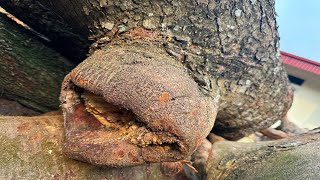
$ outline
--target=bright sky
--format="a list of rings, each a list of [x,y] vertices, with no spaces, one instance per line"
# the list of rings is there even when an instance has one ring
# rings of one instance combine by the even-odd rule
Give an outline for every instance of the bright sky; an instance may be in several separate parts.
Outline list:
[[[320,62],[320,0],[276,0],[276,11],[278,15],[277,19],[279,27],[280,38],[280,49],[286,52],[294,54],[303,57],[316,61]]]

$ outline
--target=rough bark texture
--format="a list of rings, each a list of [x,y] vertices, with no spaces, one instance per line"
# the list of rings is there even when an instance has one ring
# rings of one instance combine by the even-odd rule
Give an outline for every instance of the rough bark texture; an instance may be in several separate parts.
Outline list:
[[[58,100],[61,83],[64,77],[73,66],[69,61],[53,50],[47,47],[39,41],[38,41],[36,36],[14,22],[3,14],[0,14],[0,92],[0,96],[15,100],[24,105],[38,111],[43,112],[59,108],[59,100]]]
[[[81,11],[75,12],[79,10],[80,6],[84,1],[66,1],[62,0],[60,1],[32,0],[14,1],[0,0],[0,5],[14,15],[19,19],[26,23],[36,30],[43,34],[51,40],[50,45],[59,52],[68,58],[77,61],[83,60],[88,52],[89,47],[91,43],[88,39],[89,33],[89,29],[83,27],[81,24],[85,24],[87,20],[83,18],[83,14]],[[72,19],[68,14],[73,14]]]
[[[87,39],[93,40],[92,49],[102,46],[109,48],[108,44],[118,37],[122,37],[130,30],[142,27],[161,34],[168,39],[161,44],[168,54],[189,69],[191,75],[205,94],[220,101],[219,110],[213,132],[229,139],[237,139],[258,130],[266,128],[276,121],[284,117],[291,104],[292,98],[285,71],[278,57],[278,39],[274,7],[274,0],[256,0],[216,1],[212,0],[204,1],[154,1],[150,0],[137,1],[133,0],[127,1],[96,1],[92,0],[84,1],[74,0],[70,1],[24,0],[19,1],[7,0],[1,0],[0,4],[36,29],[51,38],[54,43],[62,45],[67,42],[77,45],[78,49],[84,52],[91,42]],[[82,53],[73,53],[72,49],[64,48],[69,56],[75,55],[74,60]]]
[[[64,156],[62,152],[63,139],[64,137],[63,118],[60,114],[55,116],[21,117],[4,116],[0,117],[0,175],[0,180],[15,179],[89,179],[118,179],[170,179],[175,177],[169,177],[162,174],[159,164],[146,164],[142,166],[138,166],[125,168],[113,168],[99,167],[78,161],[72,160]]]
[[[319,170],[320,172],[320,154],[318,153],[320,149],[320,134],[319,132],[312,134],[308,134],[275,141],[270,141],[254,143],[239,143],[224,141],[218,142],[213,145],[211,154],[207,162],[206,169],[207,175],[203,177],[209,179],[250,179],[273,180],[292,179],[296,180],[305,179],[319,179],[320,177]]]
[[[60,114],[53,116],[23,117],[0,117],[0,179],[109,179],[176,179],[183,178],[183,176],[166,176],[162,173],[160,165],[157,163],[125,168],[113,168],[99,167],[69,159],[62,154],[63,138],[63,118]],[[319,153],[320,143],[319,145],[320,138],[319,133],[278,141],[253,143],[219,142],[214,144],[210,156],[203,174],[198,174],[192,177],[200,177],[210,179],[289,179],[295,180],[306,179],[319,179],[319,164],[320,158]]]
[[[113,166],[125,166],[136,165],[149,162],[178,161],[190,156],[196,148],[212,129],[217,111],[217,103],[200,91],[197,84],[188,74],[185,68],[168,55],[164,48],[159,47],[159,43],[154,43],[154,36],[151,41],[146,39],[133,41],[131,43],[113,42],[112,48],[98,50],[87,59],[76,67],[64,80],[61,93],[62,109],[65,113],[66,131],[66,139],[65,152],[70,157],[95,164]],[[116,110],[111,106],[116,106],[125,110],[126,114],[120,108],[118,113],[112,114]],[[123,119],[124,115],[131,112],[131,117]],[[101,105],[96,104],[100,95],[101,99]],[[103,109],[98,107],[102,107],[107,103],[111,104]],[[87,91],[98,96],[87,95]],[[119,116],[118,119],[112,118]]]
[[[26,107],[15,101],[6,99],[4,98],[0,98],[0,116],[30,116],[39,115],[40,113],[40,112],[32,110],[32,109]]]

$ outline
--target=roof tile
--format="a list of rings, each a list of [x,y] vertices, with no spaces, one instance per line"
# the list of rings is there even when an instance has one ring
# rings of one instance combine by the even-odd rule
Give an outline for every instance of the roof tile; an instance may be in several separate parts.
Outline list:
[[[301,57],[285,52],[284,51],[280,51],[281,55],[281,61],[285,64],[301,69],[305,71],[307,71],[313,73],[317,75],[320,75],[320,63],[314,61]]]

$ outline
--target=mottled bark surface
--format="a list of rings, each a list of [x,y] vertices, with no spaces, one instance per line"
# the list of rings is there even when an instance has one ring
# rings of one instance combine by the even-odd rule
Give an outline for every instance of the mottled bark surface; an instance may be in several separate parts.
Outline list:
[[[320,177],[319,170],[320,172],[320,154],[316,152],[320,151],[320,136],[319,131],[316,133],[303,135],[281,140],[252,143],[240,143],[224,141],[218,142],[213,145],[211,154],[207,162],[206,169],[207,174],[205,177],[208,179],[238,179],[273,180],[292,179],[296,180],[305,179],[319,179]]]
[[[125,43],[121,41],[112,43],[112,48],[97,51],[76,67],[64,80],[61,93],[62,110],[65,114],[66,130],[66,140],[65,151],[67,155],[73,158],[99,165],[120,166],[138,165],[147,162],[179,161],[191,155],[196,148],[212,129],[217,111],[217,103],[200,91],[197,84],[189,75],[182,65],[175,62],[159,44],[144,39]],[[113,106],[119,107],[119,112],[112,114],[115,110]],[[104,108],[98,108],[110,103]],[[129,117],[125,118],[129,112]]]
[[[91,50],[100,47],[109,48],[108,43],[112,43],[115,38],[122,37],[128,30],[140,27],[162,34],[168,40],[162,42],[161,46],[166,49],[167,53],[188,68],[190,74],[199,85],[204,94],[220,100],[219,110],[213,132],[229,139],[237,139],[258,130],[266,128],[277,120],[282,119],[291,105],[292,97],[284,69],[278,58],[278,36],[275,18],[274,0],[216,1],[212,0],[204,1],[110,1],[79,1],[75,0],[69,1],[49,1],[39,0],[5,1],[1,0],[0,4],[36,29],[49,37],[57,44],[71,43],[76,44],[79,50],[85,51],[91,43],[88,39],[93,41]],[[74,54],[72,49],[64,48],[65,53],[70,56],[74,55],[75,60],[80,53]],[[79,38],[68,38],[72,35]],[[138,34],[139,37],[145,34]]]
[[[78,161],[72,160],[64,156],[62,152],[63,139],[64,137],[63,118],[60,114],[55,116],[21,117],[14,117],[4,116],[0,117],[0,175],[0,180],[15,179],[89,179],[124,179],[170,179],[175,177],[168,177],[162,174],[159,164],[146,164],[142,166],[123,168],[113,168],[99,167]]]
[[[63,78],[73,66],[68,60],[53,50],[47,47],[39,41],[38,41],[36,36],[14,22],[3,14],[0,14],[0,92],[0,96],[15,100],[24,105],[40,112],[44,112],[59,108],[59,102],[58,98],[60,93],[60,88]]]
[[[23,117],[0,117],[0,179],[172,179],[186,179],[181,176],[166,176],[161,172],[161,168],[159,164],[147,164],[140,166],[121,168],[113,168],[99,167],[78,161],[72,160],[64,156],[62,152],[63,138],[63,118],[60,114],[53,116]],[[306,135],[285,140],[254,143],[238,143],[225,141],[219,142],[214,144],[206,166],[203,170],[203,174],[195,174],[199,177],[210,179],[289,179],[297,180],[304,179],[319,179],[319,164],[320,158],[319,153],[320,143],[319,145],[320,138],[319,133],[316,134]]]

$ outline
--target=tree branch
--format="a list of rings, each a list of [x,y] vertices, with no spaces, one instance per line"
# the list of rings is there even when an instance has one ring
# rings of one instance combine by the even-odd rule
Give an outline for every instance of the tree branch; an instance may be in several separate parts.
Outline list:
[[[45,112],[50,110],[57,109],[59,105],[59,99],[58,101],[61,83],[65,75],[71,70],[74,65],[65,58],[39,41],[37,36],[32,33],[4,15],[0,13],[0,64],[0,96],[15,100],[26,106],[41,112]]]

